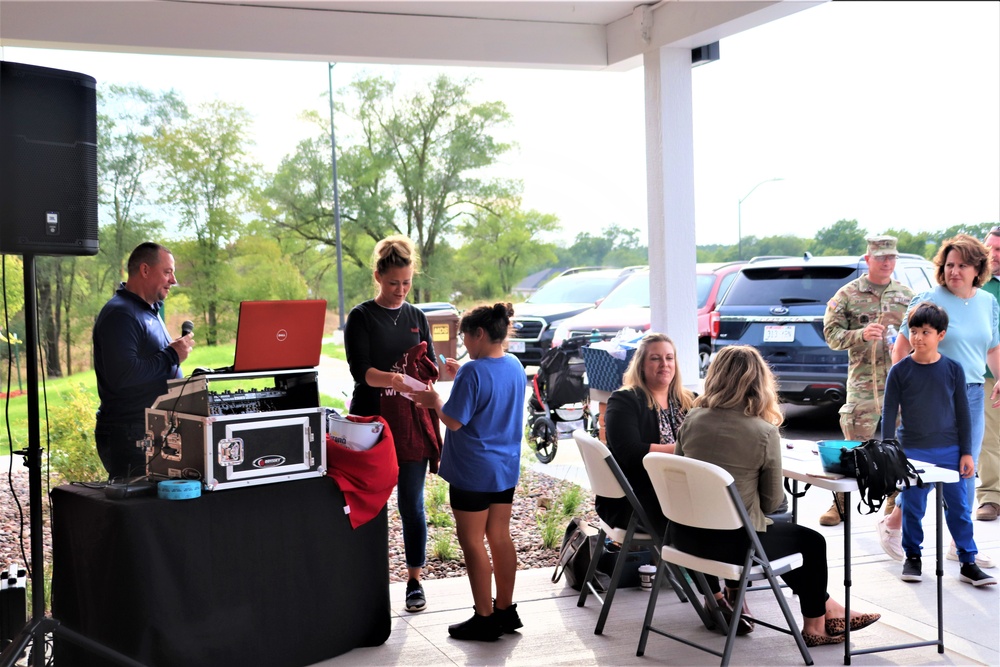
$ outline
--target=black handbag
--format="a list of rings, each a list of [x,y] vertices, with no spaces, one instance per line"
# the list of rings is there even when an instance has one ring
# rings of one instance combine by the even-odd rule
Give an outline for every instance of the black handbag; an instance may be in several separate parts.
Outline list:
[[[567,583],[575,590],[581,590],[583,582],[594,555],[597,551],[598,543],[599,529],[591,524],[578,517],[573,517],[567,526],[558,560],[551,579],[556,584],[565,573]],[[595,573],[594,586],[599,592],[606,591],[610,580],[607,575],[599,571]]]
[[[900,487],[907,488],[911,486],[911,478],[916,478],[916,485],[922,488],[923,482],[914,466],[909,461],[898,442],[894,440],[877,440],[871,439],[854,448],[841,450],[841,465],[845,473],[857,479],[860,499],[858,507],[859,513],[863,504],[869,508],[868,514],[878,511],[882,506],[886,498]]]

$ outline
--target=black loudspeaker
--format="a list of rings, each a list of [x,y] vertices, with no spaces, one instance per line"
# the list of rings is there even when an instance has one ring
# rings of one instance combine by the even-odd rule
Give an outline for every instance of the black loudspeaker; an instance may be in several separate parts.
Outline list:
[[[0,254],[70,255],[95,255],[98,251],[98,224],[96,79],[84,74],[16,63],[0,61]]]

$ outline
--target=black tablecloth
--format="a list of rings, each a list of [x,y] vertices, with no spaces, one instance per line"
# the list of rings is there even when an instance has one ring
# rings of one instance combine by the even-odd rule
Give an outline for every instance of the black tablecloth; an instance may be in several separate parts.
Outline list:
[[[143,663],[158,666],[296,666],[312,664],[359,647],[381,645],[390,635],[387,510],[356,530],[350,527],[342,494],[333,481],[325,477],[206,493],[197,499],[167,501],[152,497],[110,501],[101,491],[66,485],[52,490],[53,575],[52,580],[52,614],[61,624]],[[56,666],[108,663],[92,659],[66,640],[56,641]]]

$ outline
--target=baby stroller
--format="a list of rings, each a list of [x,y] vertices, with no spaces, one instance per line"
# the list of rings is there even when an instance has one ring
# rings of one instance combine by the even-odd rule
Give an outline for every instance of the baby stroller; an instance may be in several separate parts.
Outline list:
[[[555,456],[560,435],[559,423],[566,424],[563,432],[570,433],[576,428],[582,428],[596,435],[589,403],[589,387],[584,377],[586,369],[579,349],[590,341],[586,337],[566,340],[561,346],[552,348],[543,355],[537,372],[532,381],[532,392],[528,401],[526,435],[528,443],[534,450],[539,461],[549,464]]]

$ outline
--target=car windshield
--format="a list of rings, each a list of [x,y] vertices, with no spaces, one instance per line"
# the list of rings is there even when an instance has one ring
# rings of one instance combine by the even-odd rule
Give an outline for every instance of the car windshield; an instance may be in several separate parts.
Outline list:
[[[650,308],[650,302],[649,274],[644,272],[635,274],[629,278],[610,293],[598,307],[602,309],[643,307]],[[707,301],[715,280],[714,274],[698,274],[696,285],[698,305],[699,309],[703,307]]]
[[[696,287],[697,305],[698,309],[703,308],[707,302],[712,288],[715,282],[715,274],[699,274],[697,277]]]
[[[618,277],[618,273],[608,274],[592,275],[585,273],[556,277],[528,298],[526,303],[545,305],[568,303],[585,303],[592,304],[606,296],[613,286]]]
[[[788,305],[825,303],[831,299],[837,290],[857,274],[857,268],[850,266],[819,266],[791,267],[744,268],[740,277],[734,282],[725,299],[726,305],[751,305],[768,306],[777,304]]]
[[[598,308],[604,309],[638,307],[650,307],[649,275],[646,271],[632,275],[616,288],[599,304]]]

